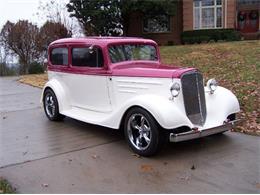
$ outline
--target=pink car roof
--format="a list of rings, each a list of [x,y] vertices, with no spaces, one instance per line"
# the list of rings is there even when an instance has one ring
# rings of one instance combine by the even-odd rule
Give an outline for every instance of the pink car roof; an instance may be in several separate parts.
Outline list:
[[[81,44],[79,43],[93,44],[101,46],[106,46],[110,44],[121,43],[141,43],[157,45],[153,40],[145,39],[141,38],[127,37],[88,37],[84,38],[66,38],[57,40],[51,43],[50,46],[52,46],[58,44]]]

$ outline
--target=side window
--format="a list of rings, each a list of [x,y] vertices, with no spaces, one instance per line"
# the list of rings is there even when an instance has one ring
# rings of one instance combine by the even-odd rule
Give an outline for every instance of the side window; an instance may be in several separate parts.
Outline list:
[[[66,48],[54,48],[53,50],[52,48],[51,55],[51,63],[54,65],[68,65],[68,49]]]
[[[72,64],[73,66],[88,67],[103,67],[103,59],[102,50],[98,48],[88,48],[82,47],[84,48],[73,48],[72,51]]]

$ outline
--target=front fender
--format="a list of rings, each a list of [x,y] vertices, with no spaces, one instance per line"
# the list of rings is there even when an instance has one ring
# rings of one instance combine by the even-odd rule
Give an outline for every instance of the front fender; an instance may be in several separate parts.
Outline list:
[[[231,114],[238,113],[240,110],[240,108],[238,100],[234,94],[229,90],[225,88],[218,86],[217,90],[212,94],[208,93],[207,92],[205,96],[206,100],[207,114],[206,122],[204,126],[208,127],[212,127],[218,125],[223,124],[223,121]]]
[[[61,84],[58,80],[54,79],[50,80],[45,84],[45,85],[42,91],[41,100],[41,104],[43,100],[44,91],[48,88],[50,88],[55,94],[57,98],[59,106],[59,111],[62,112],[63,110],[67,110],[69,107],[68,101],[69,103],[68,95],[66,95],[66,87]]]
[[[113,113],[111,117],[108,121],[113,121],[113,128],[119,128],[123,116],[128,109],[132,107],[137,106],[141,107],[149,112],[162,127],[166,129],[173,129],[178,127],[185,126],[193,128],[194,126],[186,115],[184,104],[181,97],[176,98],[174,101],[168,99],[168,98],[156,95],[149,94],[137,96],[128,100],[118,109],[116,113]],[[223,123],[230,114],[236,113],[240,111],[239,103],[235,95],[230,91],[222,87],[218,87],[214,94],[206,93],[205,97],[206,99],[207,115],[205,123],[203,127],[199,127],[202,129],[209,128],[216,126],[222,125]]]
[[[192,123],[189,120],[185,114],[185,111],[183,112],[180,107],[180,105],[164,97],[155,95],[140,95],[129,100],[124,103],[119,110],[114,116],[112,120],[116,120],[115,122],[117,127],[115,128],[118,128],[121,122],[122,118],[122,117],[127,110],[132,107],[137,106],[141,107],[149,112],[155,119],[160,125],[162,127],[166,129],[170,129],[179,127],[180,126],[186,126],[193,127]],[[121,119],[119,120],[116,119]]]

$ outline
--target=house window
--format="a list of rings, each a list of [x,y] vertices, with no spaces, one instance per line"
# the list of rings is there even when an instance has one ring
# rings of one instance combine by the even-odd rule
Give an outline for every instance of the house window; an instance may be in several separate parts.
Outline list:
[[[149,17],[145,17],[143,23],[143,32],[146,33],[161,33],[170,32],[170,16],[168,15],[156,15],[158,16]]]
[[[194,0],[194,29],[203,29],[222,28],[223,26],[223,17],[222,4],[222,0]]]

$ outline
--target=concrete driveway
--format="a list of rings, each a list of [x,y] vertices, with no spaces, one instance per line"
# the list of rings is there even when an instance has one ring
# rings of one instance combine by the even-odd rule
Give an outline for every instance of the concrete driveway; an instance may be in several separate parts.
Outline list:
[[[0,176],[7,178],[20,193],[260,193],[260,138],[231,132],[218,136],[213,136],[197,140],[175,144],[168,144],[163,151],[153,158],[140,158],[131,152],[123,138],[122,134],[114,130],[87,124],[67,118],[62,122],[51,122],[47,120],[39,102],[41,90],[19,83],[15,77],[0,78]]]

